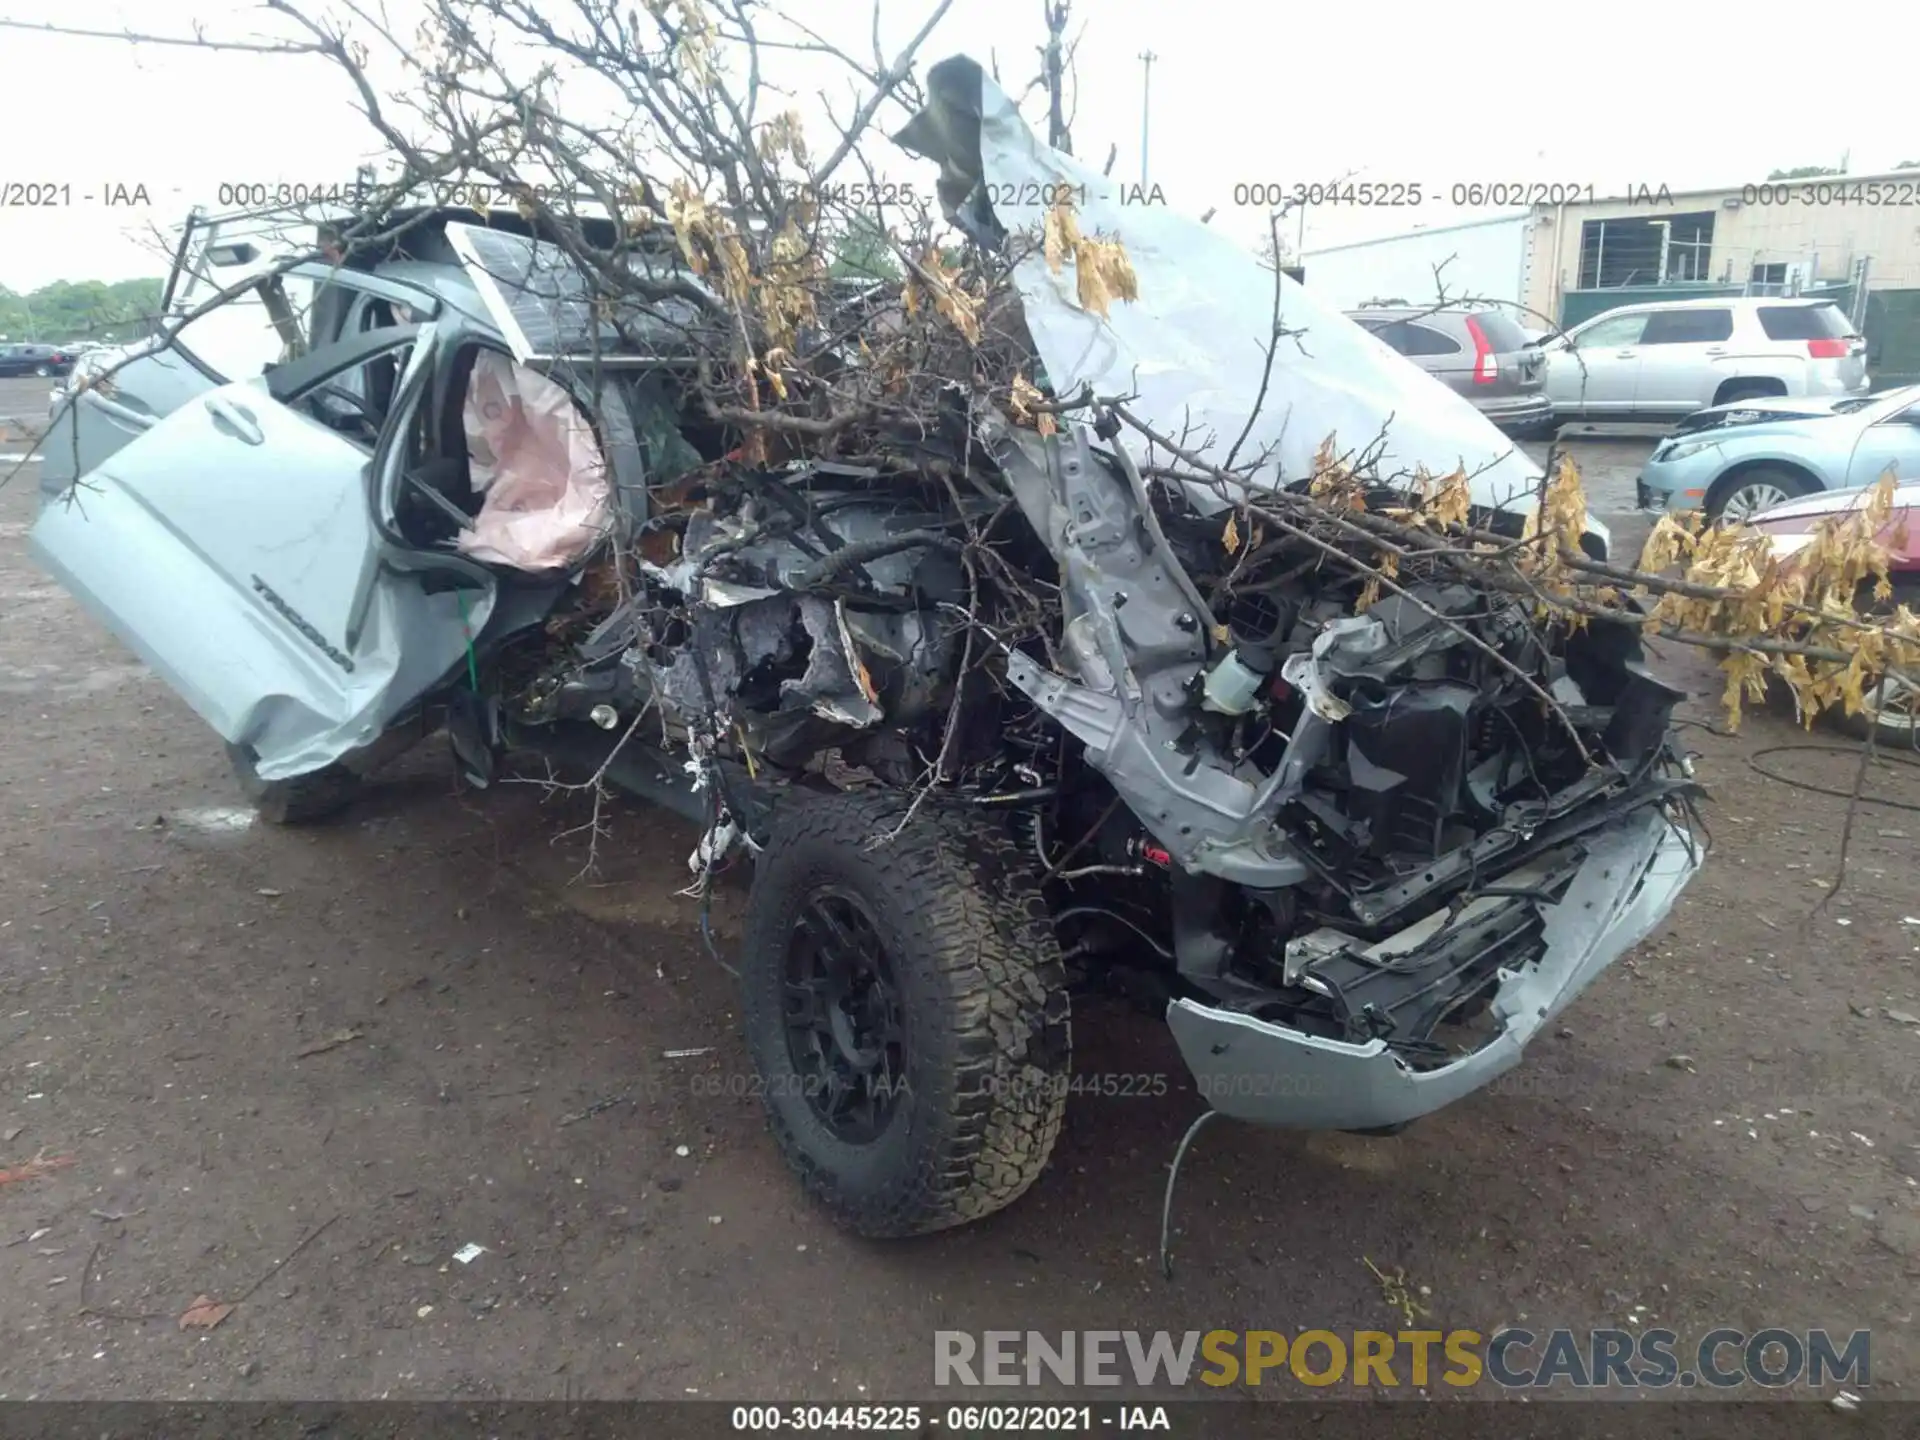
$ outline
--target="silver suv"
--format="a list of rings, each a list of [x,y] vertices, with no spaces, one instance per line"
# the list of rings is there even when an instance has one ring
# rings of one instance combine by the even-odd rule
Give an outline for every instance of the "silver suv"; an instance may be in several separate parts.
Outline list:
[[[1540,348],[1512,318],[1496,310],[1374,306],[1347,313],[1354,322],[1469,401],[1484,416],[1508,434],[1523,438],[1552,430],[1555,410],[1543,387],[1548,368]]]
[[[1827,300],[1724,297],[1631,306],[1606,312],[1547,342],[1546,390],[1558,420],[1674,420],[1704,407],[1769,396],[1840,396],[1867,393],[1866,343],[1842,309]]]

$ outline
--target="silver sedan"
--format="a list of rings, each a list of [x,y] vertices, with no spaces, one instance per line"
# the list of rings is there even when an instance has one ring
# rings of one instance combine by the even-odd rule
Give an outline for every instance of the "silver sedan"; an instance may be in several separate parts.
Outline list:
[[[1689,417],[1651,453],[1638,483],[1638,502],[1643,509],[1681,511],[1704,510],[1709,518],[1743,521],[1769,507],[1799,497],[1874,483],[1890,466],[1901,481],[1920,477],[1920,385],[1867,396],[1754,400],[1709,408]]]

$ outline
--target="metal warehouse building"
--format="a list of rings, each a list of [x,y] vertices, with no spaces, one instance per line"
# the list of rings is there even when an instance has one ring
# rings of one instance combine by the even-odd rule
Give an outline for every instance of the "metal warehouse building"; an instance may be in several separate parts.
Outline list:
[[[1879,382],[1920,378],[1920,168],[1882,174],[1816,177],[1689,192],[1639,188],[1620,198],[1551,205],[1307,252],[1301,258],[1309,286],[1349,308],[1380,300],[1428,305],[1441,295],[1493,300],[1519,307],[1529,327],[1570,326],[1611,308],[1647,300],[1749,294],[1829,296],[1850,313],[1869,339],[1869,364]]]

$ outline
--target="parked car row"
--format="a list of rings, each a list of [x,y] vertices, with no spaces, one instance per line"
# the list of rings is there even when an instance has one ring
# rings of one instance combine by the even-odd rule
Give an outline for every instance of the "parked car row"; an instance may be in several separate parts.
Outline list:
[[[1636,484],[1641,509],[1705,513],[1709,519],[1751,523],[1785,559],[1805,545],[1819,523],[1855,504],[1890,468],[1898,482],[1895,517],[1887,533],[1896,602],[1920,607],[1920,527],[1909,527],[1911,512],[1920,505],[1920,385],[1870,394],[1864,341],[1838,306],[1823,300],[1728,298],[1656,303],[1610,311],[1557,336],[1527,331],[1499,311],[1372,306],[1349,314],[1387,345],[1475,404],[1485,416],[1517,437],[1550,433],[1567,420],[1672,422],[1673,430],[1652,451]],[[1920,749],[1920,692],[1891,676],[1871,687],[1863,710],[1847,722],[1856,731],[1874,730],[1882,743]]]
[[[1550,434],[1567,421],[1672,422],[1707,407],[1764,399],[1865,397],[1867,390],[1866,343],[1843,310],[1828,300],[1731,297],[1651,303],[1611,310],[1559,335],[1534,335],[1501,311],[1485,308],[1370,307],[1348,313],[1359,325],[1468,400],[1508,433],[1521,438]]]

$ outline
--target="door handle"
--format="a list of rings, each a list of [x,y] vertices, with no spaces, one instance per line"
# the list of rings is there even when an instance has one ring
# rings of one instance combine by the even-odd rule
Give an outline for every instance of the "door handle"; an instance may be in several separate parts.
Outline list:
[[[1631,348],[1616,351],[1616,358],[1635,358],[1638,350]]]
[[[264,433],[252,411],[223,396],[215,395],[205,398],[204,405],[214,424],[215,428],[250,445],[260,445],[264,439]]]
[[[1724,346],[1712,346],[1705,349],[1703,353],[1709,356],[1718,356],[1723,355],[1727,352]]]

